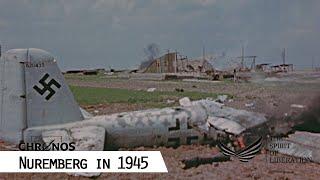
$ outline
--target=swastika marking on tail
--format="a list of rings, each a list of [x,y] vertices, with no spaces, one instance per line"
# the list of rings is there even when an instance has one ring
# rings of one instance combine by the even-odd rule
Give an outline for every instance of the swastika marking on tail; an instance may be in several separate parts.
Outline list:
[[[56,92],[52,87],[52,85],[53,85],[59,89],[61,86],[55,79],[51,79],[47,84],[46,81],[49,77],[49,75],[47,72],[39,81],[39,82],[43,87],[44,88],[40,88],[36,85],[32,87],[41,95],[45,95],[44,94],[47,90],[49,93],[45,98],[47,101],[51,99],[52,97]]]

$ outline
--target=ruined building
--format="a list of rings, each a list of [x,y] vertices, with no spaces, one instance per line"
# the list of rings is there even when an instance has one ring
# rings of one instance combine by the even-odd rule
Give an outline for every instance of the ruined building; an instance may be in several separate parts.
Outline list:
[[[204,73],[214,71],[213,67],[208,61],[204,59],[198,60],[188,60],[188,58],[180,55],[176,52],[171,52],[173,53],[168,53],[152,61],[149,66],[148,66],[142,71],[145,73]]]
[[[277,65],[271,66],[272,71],[275,72],[286,72],[293,71],[293,64],[279,64],[281,65]]]

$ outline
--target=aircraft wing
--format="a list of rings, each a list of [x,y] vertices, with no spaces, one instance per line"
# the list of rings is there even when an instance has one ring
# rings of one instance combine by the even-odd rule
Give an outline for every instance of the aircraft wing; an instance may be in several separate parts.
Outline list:
[[[62,129],[43,131],[42,134],[42,139],[48,147],[51,143],[68,143],[75,142],[75,150],[88,151],[103,151],[104,149],[105,137],[106,131],[105,133],[105,128],[97,126],[84,126],[82,127],[76,127],[69,129],[71,130]]]

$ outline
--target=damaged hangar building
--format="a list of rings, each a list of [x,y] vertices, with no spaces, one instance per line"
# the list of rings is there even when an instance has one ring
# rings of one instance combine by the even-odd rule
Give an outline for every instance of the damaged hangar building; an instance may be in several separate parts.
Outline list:
[[[205,59],[200,59],[190,60],[185,56],[180,55],[176,52],[169,52],[169,53],[148,62],[146,66],[142,67],[141,66],[141,71],[145,73],[206,73],[213,72],[214,70],[213,66]]]

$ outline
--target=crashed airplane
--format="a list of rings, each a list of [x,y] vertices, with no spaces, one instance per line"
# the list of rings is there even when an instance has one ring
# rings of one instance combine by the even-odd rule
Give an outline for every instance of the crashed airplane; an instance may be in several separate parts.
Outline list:
[[[62,74],[58,67],[55,58],[46,51],[38,49],[14,49],[7,51],[0,59],[0,138],[13,143],[26,142],[39,142],[50,143],[50,137],[59,137],[62,142],[76,142],[76,150],[105,150],[117,148],[129,148],[143,146],[147,147],[158,146],[178,146],[184,144],[198,144],[215,143],[218,138],[235,139],[240,135],[268,121],[263,114],[234,109],[214,101],[206,100],[193,101],[187,106],[119,113],[111,115],[93,117],[78,106]]]

